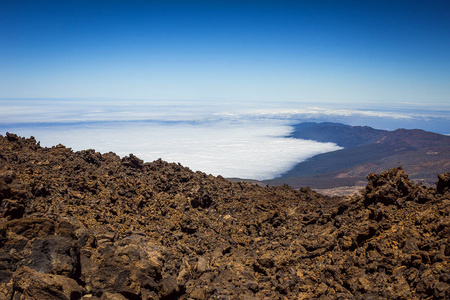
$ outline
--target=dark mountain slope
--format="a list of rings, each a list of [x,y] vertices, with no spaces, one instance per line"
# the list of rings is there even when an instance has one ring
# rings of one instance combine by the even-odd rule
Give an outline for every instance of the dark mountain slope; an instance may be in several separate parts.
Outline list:
[[[287,186],[263,187],[248,183],[232,182],[160,160],[148,164],[131,155],[122,159],[112,153],[101,154],[92,150],[73,152],[61,145],[50,148],[41,148],[33,138],[25,139],[8,134],[0,139],[0,299],[15,300],[84,299],[101,300],[171,299],[445,299],[450,297],[450,173],[440,175],[436,190],[412,183],[401,168],[392,169],[381,174],[369,174],[369,182],[362,195],[344,198],[325,197],[306,188],[295,190]]]
[[[372,144],[381,139],[387,131],[374,129],[367,126],[353,126],[337,123],[323,122],[325,123],[316,123],[309,122],[293,125],[294,129],[290,136],[295,138],[311,140],[315,140],[321,142],[331,142],[345,148],[348,148],[366,144]]]
[[[308,123],[304,125],[300,124],[296,126],[296,130],[292,133],[292,137],[304,138],[317,136],[321,142],[334,142],[341,146],[349,148],[318,155],[304,162],[299,163],[291,170],[282,175],[279,179],[264,182],[268,184],[276,184],[287,183],[295,187],[308,185],[317,188],[327,188],[345,185],[353,185],[357,182],[363,180],[369,172],[380,172],[386,169],[400,165],[408,172],[413,179],[431,183],[438,174],[450,169],[450,137],[421,130],[412,130],[400,129],[393,131],[376,130],[369,127],[351,126],[332,123],[323,123],[314,125],[314,123]]]

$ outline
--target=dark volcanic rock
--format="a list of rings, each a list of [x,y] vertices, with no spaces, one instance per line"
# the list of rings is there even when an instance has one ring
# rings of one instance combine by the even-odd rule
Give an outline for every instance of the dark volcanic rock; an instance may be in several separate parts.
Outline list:
[[[27,267],[20,267],[14,274],[9,285],[5,288],[10,290],[3,294],[4,299],[37,299],[48,300],[59,299],[63,300],[72,299],[80,299],[84,292],[83,288],[78,285],[76,281],[65,276],[42,273]],[[0,296],[2,295],[2,291],[0,291]]]
[[[437,192],[439,193],[443,193],[449,190],[450,188],[450,171],[449,173],[441,174],[440,173],[438,177],[439,179],[437,185]]]
[[[426,202],[434,199],[434,191],[431,189],[427,189],[419,184],[414,184],[409,180],[408,176],[401,167],[391,169],[380,174],[376,174],[370,173],[367,177],[369,181],[364,193],[365,201],[366,205],[380,202],[386,205],[395,204],[401,206],[407,201]],[[443,179],[446,174],[441,174],[439,177],[440,179],[437,190],[443,192],[446,184]]]
[[[101,154],[91,150],[75,152],[61,145],[50,148],[41,148],[34,138],[24,139],[12,134],[0,138],[0,299],[274,299],[444,299],[450,297],[450,204],[449,173],[440,175],[436,190],[412,183],[402,168],[394,168],[380,174],[370,174],[368,184],[362,196],[332,198],[320,195],[307,188],[295,190],[287,186],[263,187],[248,183],[232,182],[159,160],[149,164],[132,155],[121,159],[113,153]]]

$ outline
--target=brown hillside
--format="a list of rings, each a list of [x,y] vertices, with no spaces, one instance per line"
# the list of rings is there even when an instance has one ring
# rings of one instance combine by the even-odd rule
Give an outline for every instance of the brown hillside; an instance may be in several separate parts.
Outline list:
[[[320,195],[307,188],[295,190],[287,186],[263,187],[250,183],[232,182],[160,160],[148,164],[133,155],[121,159],[113,153],[100,154],[92,150],[74,152],[61,145],[50,148],[41,148],[33,138],[25,139],[12,134],[0,138],[0,299],[286,299],[450,299],[450,173],[440,175],[437,190],[411,183],[402,168],[395,168],[380,174],[370,174],[363,195],[343,198],[332,198]]]

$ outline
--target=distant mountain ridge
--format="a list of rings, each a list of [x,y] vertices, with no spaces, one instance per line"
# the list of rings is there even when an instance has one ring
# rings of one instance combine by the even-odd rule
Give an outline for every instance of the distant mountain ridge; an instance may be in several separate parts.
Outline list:
[[[301,139],[314,140],[321,142],[332,142],[342,147],[347,148],[353,147],[365,144],[370,144],[380,139],[380,137],[388,131],[375,129],[367,126],[352,126],[339,123],[333,123],[329,122],[319,123],[307,122],[294,125],[295,130],[289,135],[292,137]]]
[[[411,178],[421,182],[433,183],[438,174],[450,169],[450,136],[443,135],[418,129],[398,129],[394,131],[380,130],[365,126],[353,126],[337,123],[328,123],[303,123],[295,125],[290,137],[315,140],[322,142],[332,142],[344,148],[339,150],[318,155],[298,164],[291,170],[285,173],[277,179],[264,182],[268,184],[277,184],[286,183],[296,187],[308,185],[317,188],[329,188],[347,185],[353,185],[360,181],[365,181],[366,174],[397,166],[401,166],[409,173]]]

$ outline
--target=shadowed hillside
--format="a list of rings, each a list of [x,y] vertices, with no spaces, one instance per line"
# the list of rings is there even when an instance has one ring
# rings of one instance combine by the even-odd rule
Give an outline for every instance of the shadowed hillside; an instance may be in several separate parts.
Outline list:
[[[74,152],[61,145],[50,148],[40,147],[33,138],[25,139],[12,134],[0,138],[0,299],[235,299],[442,299],[450,297],[450,199],[450,173],[440,175],[436,190],[412,183],[402,168],[395,168],[380,174],[369,174],[367,186],[362,194],[344,198],[332,198],[320,195],[307,188],[295,190],[288,186],[265,187],[243,182],[232,182],[160,160],[148,164],[133,155],[121,158],[112,153],[101,154],[92,150]]]
[[[295,130],[291,133],[291,137],[309,140],[315,140],[321,142],[332,142],[342,147],[347,148],[375,143],[383,137],[388,132],[385,130],[379,130],[366,126],[352,126],[339,123],[333,123],[329,122],[319,123],[307,122],[305,123],[301,123],[293,126]]]
[[[412,179],[430,184],[434,183],[437,175],[450,169],[450,137],[443,135],[416,129],[412,130],[400,129],[393,131],[377,130],[369,127],[353,126],[335,123],[304,123],[295,125],[295,129],[291,136],[296,138],[311,139],[323,142],[333,142],[345,148],[339,150],[318,155],[298,164],[291,170],[285,173],[279,179],[264,181],[264,183],[274,185],[286,183],[294,187],[308,186],[316,188],[331,188],[346,185],[354,185],[358,182],[365,182],[365,177],[369,172],[379,173],[387,169],[401,165]]]

